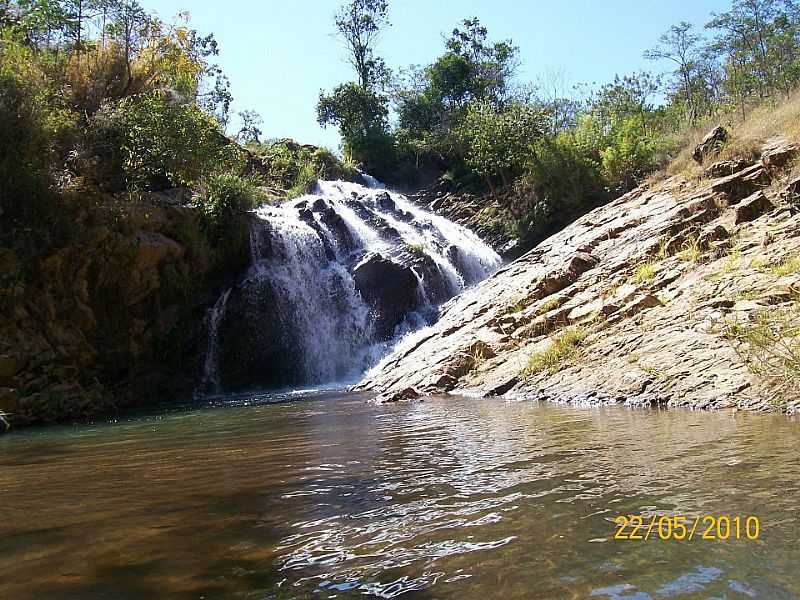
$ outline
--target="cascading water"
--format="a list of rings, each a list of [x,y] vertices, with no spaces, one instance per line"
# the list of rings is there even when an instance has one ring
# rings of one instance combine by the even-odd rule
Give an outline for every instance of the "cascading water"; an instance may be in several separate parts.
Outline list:
[[[209,311],[208,318],[208,337],[206,355],[200,389],[205,393],[212,392],[217,394],[220,390],[217,353],[218,355],[218,333],[220,322],[225,312],[225,308],[232,289],[228,288],[220,296],[214,305]]]
[[[209,315],[209,340],[203,389],[242,389],[351,381],[376,363],[403,335],[435,320],[439,305],[490,274],[501,262],[500,257],[469,230],[419,208],[402,195],[383,189],[373,178],[364,177],[371,187],[340,181],[320,181],[315,192],[279,206],[265,206],[254,211],[251,226],[252,265],[240,284],[225,292]]]

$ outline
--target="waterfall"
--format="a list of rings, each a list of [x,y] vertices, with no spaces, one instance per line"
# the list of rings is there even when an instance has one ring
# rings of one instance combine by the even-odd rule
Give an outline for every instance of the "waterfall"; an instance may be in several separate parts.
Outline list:
[[[471,231],[418,207],[401,194],[385,190],[375,179],[364,177],[370,187],[339,181],[319,181],[314,192],[278,206],[263,205],[252,213],[250,238],[252,262],[241,283],[223,293],[210,313],[204,389],[214,386],[232,390],[352,381],[380,360],[402,336],[436,320],[440,305],[469,286],[485,278],[500,265],[501,258]]]
[[[201,382],[200,389],[204,393],[219,393],[220,389],[218,357],[218,332],[220,323],[224,315],[226,304],[233,288],[227,288],[220,296],[213,306],[209,311],[207,319],[208,336],[205,360],[203,370],[203,376]]]

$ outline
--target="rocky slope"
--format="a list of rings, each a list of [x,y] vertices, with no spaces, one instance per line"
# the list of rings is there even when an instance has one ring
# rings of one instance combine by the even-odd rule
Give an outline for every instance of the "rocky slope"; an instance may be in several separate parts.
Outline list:
[[[586,215],[447,305],[439,322],[408,338],[358,385],[359,389],[378,390],[386,401],[414,398],[426,394],[449,392],[573,402],[619,402],[640,405],[799,410],[798,396],[778,398],[771,378],[757,375],[748,343],[736,334],[738,325],[763,321],[765,315],[796,311],[800,290],[800,177],[790,168],[799,147],[775,138],[768,143],[759,162],[728,161],[713,163],[699,182],[676,176],[635,190]]]
[[[196,380],[203,349],[203,319],[207,305],[214,301],[209,278],[209,249],[202,244],[198,211],[185,205],[192,193],[187,190],[151,194],[139,201],[108,197],[82,211],[75,224],[76,237],[71,243],[31,262],[23,260],[8,248],[0,248],[0,304],[5,318],[0,319],[0,417],[11,426],[81,419],[189,391]],[[231,271],[236,272],[237,257],[229,256]],[[242,260],[245,266],[249,255],[245,244]]]

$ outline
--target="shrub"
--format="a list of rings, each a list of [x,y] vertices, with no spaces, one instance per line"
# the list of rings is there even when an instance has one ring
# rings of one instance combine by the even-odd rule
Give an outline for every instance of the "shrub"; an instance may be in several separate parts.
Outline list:
[[[39,250],[55,234],[51,221],[58,217],[55,205],[57,194],[53,191],[54,183],[51,173],[57,164],[62,164],[67,151],[77,134],[76,119],[57,92],[43,66],[30,49],[19,44],[3,35],[0,39],[0,215],[0,238],[10,237],[6,243],[26,252]]]
[[[249,180],[230,173],[225,173],[213,176],[202,183],[199,195],[198,206],[201,211],[212,241],[218,241],[224,238],[234,225],[241,214],[252,209],[265,200],[265,194]]]
[[[757,312],[752,320],[743,324],[735,321],[728,322],[723,334],[734,344],[734,348],[753,373],[761,378],[774,393],[775,402],[782,407],[789,401],[796,401],[800,395],[800,304],[793,302],[787,307],[766,309]]]
[[[244,164],[242,151],[223,134],[217,121],[195,104],[179,104],[171,102],[164,93],[154,92],[124,99],[115,105],[106,105],[94,119],[95,149],[108,163],[112,171],[119,170],[127,187],[137,189],[162,189],[172,186],[193,186],[208,172],[233,171],[240,172]]]

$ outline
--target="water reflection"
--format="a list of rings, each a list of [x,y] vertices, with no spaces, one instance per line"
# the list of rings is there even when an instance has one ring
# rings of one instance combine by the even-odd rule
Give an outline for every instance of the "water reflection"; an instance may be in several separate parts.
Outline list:
[[[797,422],[770,416],[568,408],[485,400],[444,398],[411,405],[381,407],[365,404],[362,397],[325,395],[310,400],[276,405],[213,408],[88,428],[59,428],[19,433],[0,439],[0,499],[4,508],[0,554],[0,598],[182,598],[427,597],[446,598],[605,598],[750,597],[795,598],[800,594],[797,505],[800,480]],[[759,541],[613,541],[614,516],[629,513],[729,514],[758,515],[764,527]]]

